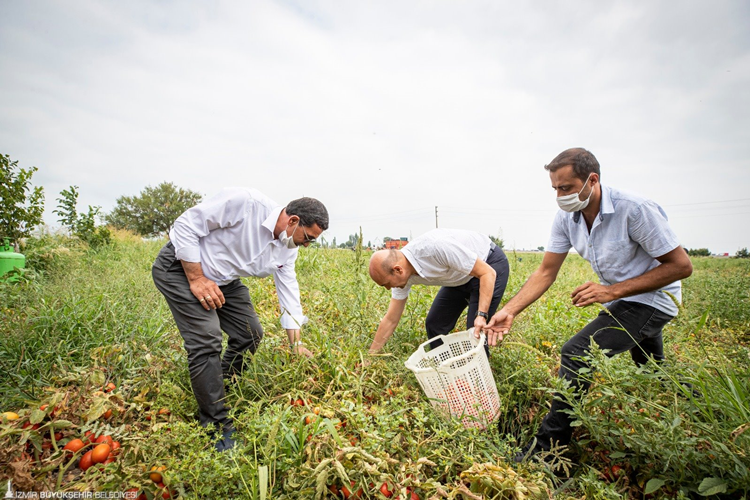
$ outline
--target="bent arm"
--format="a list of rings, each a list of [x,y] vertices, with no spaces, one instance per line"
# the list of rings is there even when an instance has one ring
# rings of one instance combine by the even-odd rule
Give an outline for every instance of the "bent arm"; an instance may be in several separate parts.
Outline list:
[[[542,296],[554,282],[564,261],[568,253],[561,253],[545,252],[542,263],[532,274],[520,290],[502,309],[515,316]]]
[[[487,263],[477,258],[470,274],[470,275],[479,279],[479,291],[478,310],[487,313],[491,303],[494,291],[496,276],[496,271]],[[474,335],[478,338],[481,330],[486,326],[487,322],[484,317],[477,315],[474,321]]]
[[[392,298],[389,304],[386,314],[381,321],[376,332],[375,337],[368,351],[370,355],[380,351],[385,344],[392,335],[396,328],[405,309],[406,299],[401,300]]]
[[[656,258],[660,265],[641,275],[624,281],[607,286],[591,283],[587,283],[579,287],[571,294],[575,306],[583,307],[595,303],[605,303],[631,296],[658,290],[676,281],[689,277],[692,273],[692,264],[683,247],[679,246],[668,253]]]

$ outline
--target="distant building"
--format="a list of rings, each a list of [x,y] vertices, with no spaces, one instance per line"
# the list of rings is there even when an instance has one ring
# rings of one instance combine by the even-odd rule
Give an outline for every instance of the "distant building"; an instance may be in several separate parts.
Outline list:
[[[394,238],[390,238],[386,237],[384,240],[384,249],[400,249],[408,244],[408,237]]]

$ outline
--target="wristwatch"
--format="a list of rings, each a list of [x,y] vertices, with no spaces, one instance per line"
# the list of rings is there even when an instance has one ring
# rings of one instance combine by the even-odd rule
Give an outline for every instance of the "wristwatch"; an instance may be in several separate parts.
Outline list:
[[[487,312],[479,311],[477,312],[477,316],[481,316],[482,317],[487,321],[489,320],[489,316]]]

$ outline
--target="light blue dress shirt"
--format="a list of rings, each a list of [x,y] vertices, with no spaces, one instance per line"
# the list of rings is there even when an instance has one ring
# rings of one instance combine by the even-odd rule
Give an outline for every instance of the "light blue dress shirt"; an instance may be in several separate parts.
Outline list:
[[[586,223],[580,212],[570,213],[560,210],[554,221],[547,250],[554,253],[567,253],[572,247],[590,263],[601,284],[610,285],[637,277],[661,264],[655,259],[664,255],[681,245],[669,225],[666,214],[660,206],[652,201],[602,185],[602,193],[600,210],[589,233]],[[678,280],[656,291],[627,297],[622,300],[646,304],[673,316],[677,316],[678,308],[671,298],[664,292],[668,292],[681,302],[681,282]]]

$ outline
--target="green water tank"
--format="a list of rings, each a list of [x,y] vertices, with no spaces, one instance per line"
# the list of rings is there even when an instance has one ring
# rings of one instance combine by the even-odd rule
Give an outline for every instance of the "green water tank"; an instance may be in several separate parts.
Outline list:
[[[14,252],[12,247],[8,238],[4,238],[4,242],[0,246],[0,276],[2,276],[16,268],[25,268],[25,256],[19,253]]]

